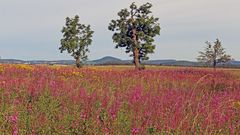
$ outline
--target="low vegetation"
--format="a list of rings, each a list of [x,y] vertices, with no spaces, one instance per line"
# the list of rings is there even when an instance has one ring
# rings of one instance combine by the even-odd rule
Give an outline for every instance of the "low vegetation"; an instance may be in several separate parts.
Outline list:
[[[128,67],[87,67],[80,69],[66,66],[41,66],[19,65],[0,65],[0,128],[1,134],[19,134],[23,135],[36,134],[46,135],[53,134],[156,134],[240,134],[240,75],[240,70],[219,70],[214,72],[210,69],[158,67],[150,67],[146,70],[140,72]]]

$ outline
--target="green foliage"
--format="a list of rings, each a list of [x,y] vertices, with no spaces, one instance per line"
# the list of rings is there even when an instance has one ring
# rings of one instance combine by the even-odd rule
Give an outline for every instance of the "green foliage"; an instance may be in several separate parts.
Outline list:
[[[221,43],[219,39],[216,39],[213,46],[210,42],[207,41],[206,43],[207,45],[204,51],[205,52],[201,52],[200,50],[199,54],[200,54],[197,59],[200,63],[201,62],[205,63],[209,65],[213,65],[213,67],[217,67],[215,66],[219,63],[225,63],[231,60],[231,56],[226,54],[225,49],[223,48]]]
[[[160,27],[158,21],[159,19],[154,17],[149,14],[153,13],[150,10],[153,4],[147,3],[139,7],[134,3],[133,2],[130,6],[130,10],[126,9],[122,9],[118,14],[119,18],[115,20],[112,20],[110,24],[109,25],[108,29],[115,32],[112,37],[113,40],[116,44],[116,48],[121,47],[125,47],[126,49],[126,53],[131,53],[132,51],[131,57],[135,57],[134,54],[134,50],[137,49],[139,54],[138,59],[141,60],[147,60],[150,58],[146,55],[154,52],[155,46],[153,43],[154,41],[153,37],[154,38],[155,36],[160,34]]]
[[[90,25],[86,25],[82,24],[79,23],[79,16],[76,15],[74,18],[71,18],[67,17],[66,20],[66,26],[62,28],[63,37],[61,40],[61,46],[59,49],[61,53],[64,51],[66,51],[72,55],[76,61],[76,63],[79,68],[80,65],[80,60],[84,61],[87,60],[87,52],[89,52],[88,46],[92,43],[92,39],[91,39],[94,32],[94,31],[91,30]]]

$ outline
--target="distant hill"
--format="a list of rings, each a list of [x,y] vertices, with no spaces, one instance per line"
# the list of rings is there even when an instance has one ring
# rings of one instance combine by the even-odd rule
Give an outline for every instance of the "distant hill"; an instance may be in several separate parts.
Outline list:
[[[0,59],[0,63],[4,63],[15,64],[21,64],[26,62],[22,60],[12,59]]]
[[[204,66],[202,64],[197,62],[187,61],[180,60],[180,61],[171,62],[167,63],[164,63],[164,65],[173,66]]]
[[[226,64],[235,65],[240,65],[240,61],[231,61]]]
[[[129,61],[122,60],[114,57],[109,56],[105,56],[107,57],[104,57],[100,59],[95,60],[86,62],[86,64],[97,65],[117,65],[132,64],[130,63],[129,62]]]
[[[154,65],[158,65],[167,64],[170,63],[168,64],[173,63],[174,63],[177,61],[175,60],[170,59],[168,60],[153,60],[143,61],[143,64]]]
[[[68,65],[73,64],[76,62],[73,60],[60,60],[52,61],[48,60],[50,61],[44,60],[36,60],[26,61],[14,59],[0,59],[0,63],[11,64],[61,64]]]
[[[55,64],[68,65],[76,64],[74,60],[57,60],[53,61],[47,60],[49,61],[43,60],[36,60],[26,61],[14,59],[0,59],[0,63],[15,64],[47,64],[51,65]],[[171,59],[168,59],[164,60],[153,60],[143,61],[142,63],[146,65],[156,65],[173,66],[206,66],[201,63],[191,61],[177,60]],[[107,56],[100,59],[89,61],[84,62],[85,65],[126,65],[133,64],[132,60],[121,60],[121,59],[110,56]],[[231,61],[225,64],[220,64],[217,66],[224,67],[233,67],[240,68],[240,61]]]

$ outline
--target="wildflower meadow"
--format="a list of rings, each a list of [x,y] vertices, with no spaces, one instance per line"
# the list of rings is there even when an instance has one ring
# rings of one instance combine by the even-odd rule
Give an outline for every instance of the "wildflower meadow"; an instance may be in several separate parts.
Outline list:
[[[0,134],[6,135],[10,134],[15,135],[82,135],[86,134],[109,135],[145,135],[149,134],[160,135],[170,134],[175,135],[197,134],[201,135],[205,134],[240,135],[240,70],[226,69],[219,69],[215,71],[205,68],[185,68],[163,67],[147,67],[147,70],[139,71],[135,70],[131,67],[112,66],[75,68],[70,66],[18,65],[2,64],[0,68]]]

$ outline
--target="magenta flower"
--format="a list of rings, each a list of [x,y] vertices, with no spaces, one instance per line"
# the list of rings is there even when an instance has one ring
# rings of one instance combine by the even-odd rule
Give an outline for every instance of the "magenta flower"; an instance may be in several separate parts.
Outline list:
[[[135,127],[131,129],[133,130],[131,131],[133,135],[134,134],[138,134],[140,131],[140,129]]]
[[[15,113],[15,114],[9,117],[9,120],[13,123],[12,128],[13,126],[12,135],[18,135],[18,130],[17,126],[18,118],[18,113]]]
[[[15,114],[9,117],[10,121],[15,124],[17,123],[18,119],[18,113]]]
[[[14,128],[12,135],[18,135],[18,129],[16,128]]]

